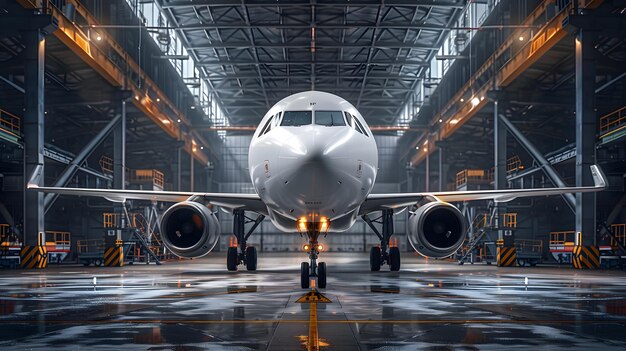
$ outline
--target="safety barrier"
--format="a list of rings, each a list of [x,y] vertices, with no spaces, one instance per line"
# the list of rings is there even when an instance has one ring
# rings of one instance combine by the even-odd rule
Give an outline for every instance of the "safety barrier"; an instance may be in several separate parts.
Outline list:
[[[10,133],[18,137],[20,134],[21,125],[20,118],[4,110],[0,109],[0,129]]]
[[[579,269],[600,269],[600,251],[598,247],[594,246],[575,246],[573,250],[573,254],[572,261],[574,268]]]
[[[497,259],[496,259],[498,267],[512,267],[516,266],[517,255],[515,247],[507,247],[503,246],[497,248]]]
[[[622,125],[626,125],[626,106],[621,108],[603,116],[600,119],[600,129],[601,133],[605,133],[622,126]]]

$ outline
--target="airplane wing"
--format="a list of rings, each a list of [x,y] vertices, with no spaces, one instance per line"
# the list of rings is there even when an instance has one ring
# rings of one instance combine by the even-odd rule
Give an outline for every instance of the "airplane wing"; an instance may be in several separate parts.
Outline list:
[[[46,187],[38,186],[38,179],[41,175],[40,167],[37,167],[27,185],[28,189],[45,193],[55,193],[61,195],[100,197],[113,202],[123,202],[127,200],[143,200],[169,202],[179,202],[196,198],[200,198],[214,205],[224,207],[230,209],[243,209],[253,211],[262,214],[267,214],[267,208],[260,198],[257,194],[225,193],[178,192],[166,191],[132,190],[110,189],[77,188],[55,187]]]
[[[523,189],[484,190],[466,191],[429,192],[419,193],[399,193],[377,194],[369,194],[361,207],[360,215],[384,209],[391,209],[402,208],[413,205],[425,198],[431,198],[446,202],[455,202],[481,200],[493,200],[497,202],[506,202],[523,197],[532,197],[558,195],[569,193],[595,192],[600,191],[608,187],[605,176],[597,165],[592,165],[590,168],[594,182],[594,186],[550,188]]]

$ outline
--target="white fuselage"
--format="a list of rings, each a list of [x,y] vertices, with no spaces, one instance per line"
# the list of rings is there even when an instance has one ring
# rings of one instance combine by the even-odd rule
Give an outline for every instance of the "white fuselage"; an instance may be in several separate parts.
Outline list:
[[[324,92],[310,91],[292,95],[282,100],[272,107],[263,118],[252,139],[249,151],[249,168],[253,186],[267,207],[270,218],[279,229],[288,232],[297,231],[296,222],[303,218],[314,223],[324,216],[330,221],[330,231],[345,231],[353,225],[357,217],[359,208],[372,189],[376,178],[378,163],[377,147],[373,136],[363,118],[353,105],[338,96]]]

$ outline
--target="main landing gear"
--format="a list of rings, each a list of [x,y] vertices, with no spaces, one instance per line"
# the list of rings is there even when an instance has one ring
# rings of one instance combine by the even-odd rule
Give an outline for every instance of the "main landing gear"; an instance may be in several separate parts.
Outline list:
[[[327,283],[326,274],[326,262],[321,262],[317,263],[318,256],[321,250],[321,246],[318,241],[319,233],[318,231],[307,231],[309,242],[305,247],[305,250],[309,255],[310,262],[301,262],[301,288],[306,289],[310,287],[310,277],[317,277],[317,287],[322,289],[326,288]]]
[[[265,217],[264,215],[258,215],[255,220],[245,216],[245,210],[234,210],[233,232],[237,242],[238,247],[229,247],[227,253],[227,267],[228,271],[237,271],[240,264],[245,265],[248,271],[255,271],[257,268],[257,255],[256,248],[251,246],[247,246],[247,240]],[[248,223],[254,223],[247,233],[246,233],[244,225]]]
[[[393,221],[393,209],[387,209],[382,211],[382,215],[374,220],[370,219],[367,214],[363,215],[362,218],[379,238],[381,243],[379,247],[372,247],[370,253],[370,267],[371,271],[380,271],[381,268],[385,263],[389,265],[391,271],[399,271],[401,263],[400,256],[400,252],[398,247],[389,247],[390,239],[394,232]],[[373,223],[378,223],[382,225],[382,233],[380,233]]]

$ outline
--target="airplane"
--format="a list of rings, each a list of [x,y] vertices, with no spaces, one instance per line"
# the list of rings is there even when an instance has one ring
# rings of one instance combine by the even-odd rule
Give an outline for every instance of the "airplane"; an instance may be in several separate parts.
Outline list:
[[[509,201],[515,198],[601,191],[607,187],[606,178],[598,166],[592,165],[590,169],[594,182],[593,186],[551,188],[372,194],[378,169],[378,156],[376,142],[364,118],[352,104],[339,96],[319,91],[307,91],[288,96],[277,103],[266,113],[253,135],[249,149],[249,171],[255,194],[186,192],[50,187],[40,186],[41,170],[36,169],[27,186],[30,190],[63,195],[94,196],[118,203],[133,199],[176,203],[165,211],[161,219],[161,233],[165,246],[179,257],[194,258],[206,255],[214,248],[219,238],[220,228],[218,219],[209,207],[220,206],[234,214],[233,232],[239,247],[229,247],[227,254],[227,270],[236,271],[241,264],[253,272],[257,267],[256,247],[247,245],[248,238],[267,216],[280,231],[305,234],[309,241],[304,247],[310,261],[301,263],[301,288],[308,288],[312,277],[320,288],[327,288],[326,263],[317,261],[322,248],[318,240],[319,236],[346,231],[361,217],[380,239],[381,245],[370,249],[370,271],[379,271],[386,263],[392,272],[400,270],[400,250],[389,245],[393,230],[393,215],[409,207],[408,240],[415,251],[426,257],[443,258],[452,255],[464,242],[469,224],[458,208],[450,203],[478,200]],[[254,223],[249,230],[245,230],[246,223]],[[249,218],[247,213],[255,213],[257,218]],[[382,225],[382,232],[376,228],[375,223]],[[381,215],[376,218],[370,218],[374,213]]]

